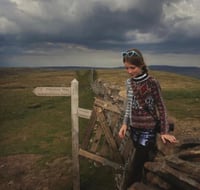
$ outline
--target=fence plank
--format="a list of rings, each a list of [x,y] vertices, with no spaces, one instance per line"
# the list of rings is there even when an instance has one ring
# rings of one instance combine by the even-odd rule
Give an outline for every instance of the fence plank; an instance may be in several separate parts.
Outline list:
[[[96,98],[95,97],[95,101],[94,104],[102,108],[113,112],[116,113],[120,114],[120,112],[119,108],[115,105],[113,105],[110,101],[106,101]]]
[[[73,167],[72,165],[73,171],[73,190],[80,190],[80,180],[79,163],[79,128],[78,111],[78,107],[79,103],[78,98],[78,82],[75,78],[71,83],[71,110],[72,128],[72,153]]]
[[[80,148],[79,153],[80,155],[90,159],[101,163],[102,165],[106,166],[110,166],[115,169],[117,170],[118,169],[123,169],[123,167],[119,164],[111,161],[107,159],[97,155],[89,152],[85,150],[81,149]]]
[[[93,139],[92,145],[90,149],[91,152],[96,152],[99,144],[100,143],[101,135],[102,137],[102,132],[103,132],[101,127],[99,125],[96,131],[96,133]]]
[[[87,109],[82,108],[78,108],[78,116],[82,118],[89,119],[90,119],[92,111]]]
[[[88,147],[92,132],[94,128],[96,120],[96,114],[94,110],[93,109],[90,120],[89,119],[89,123],[84,136],[84,139],[83,139],[81,147],[84,149],[86,149]]]
[[[102,128],[104,132],[106,139],[108,143],[112,149],[114,154],[116,155],[115,158],[116,159],[122,163],[122,161],[123,163],[122,158],[118,150],[118,148],[114,138],[110,129],[109,126],[106,125],[106,119],[103,112],[101,108],[97,108],[98,112],[97,118],[98,118],[100,125]]]
[[[123,153],[122,154],[124,158],[124,160],[127,160],[131,155],[133,153],[134,147],[131,139],[128,139],[126,142],[125,146],[124,144],[124,149],[122,151]]]

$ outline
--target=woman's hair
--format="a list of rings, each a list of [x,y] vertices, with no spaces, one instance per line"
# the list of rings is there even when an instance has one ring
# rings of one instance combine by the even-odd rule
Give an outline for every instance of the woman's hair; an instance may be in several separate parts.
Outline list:
[[[148,70],[148,69],[143,57],[142,53],[137,49],[133,48],[134,49],[127,50],[127,51],[123,53],[123,63],[127,62],[131,64],[141,68],[144,71],[142,72],[146,72],[147,74]]]

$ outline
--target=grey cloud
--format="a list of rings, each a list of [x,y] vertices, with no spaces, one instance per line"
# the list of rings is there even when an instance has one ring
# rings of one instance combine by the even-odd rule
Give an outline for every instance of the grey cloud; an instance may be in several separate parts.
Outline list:
[[[74,14],[76,18],[74,20],[69,18],[70,14],[64,15],[65,9],[59,9],[62,7],[55,3],[57,1],[52,1],[52,4],[46,1],[38,1],[42,11],[43,11],[43,17],[26,14],[22,11],[18,10],[11,3],[9,8],[14,10],[10,13],[10,17],[4,10],[4,13],[9,20],[16,24],[21,30],[20,32],[16,32],[16,40],[28,40],[29,36],[34,40],[40,40],[44,39],[45,42],[48,37],[50,41],[56,40],[60,40],[80,42],[90,41],[94,44],[100,41],[113,40],[119,41],[124,40],[124,33],[128,30],[136,28],[143,31],[151,28],[156,25],[159,21],[160,15],[162,14],[161,9],[162,4],[157,1],[153,7],[153,9],[149,9],[150,6],[149,1],[144,1],[140,1],[142,6],[134,7],[125,12],[120,10],[112,11],[106,6],[99,2],[89,4],[85,3],[82,5],[81,9],[74,10]],[[90,13],[86,14],[86,13],[83,9],[88,6],[92,9]],[[82,12],[83,15],[79,15],[79,11]],[[58,14],[59,11],[63,12],[63,14]],[[66,11],[71,10],[66,7]],[[72,13],[71,17],[73,17]]]
[[[56,1],[50,0],[36,0],[28,2],[24,0],[25,9],[13,1],[1,0],[0,5],[0,18],[4,18],[9,22],[5,25],[4,30],[0,30],[0,55],[25,53],[32,49],[34,51],[39,46],[43,47],[45,43],[51,42],[55,44],[58,43],[75,44],[84,46],[89,48],[100,49],[123,49],[136,46],[145,50],[154,50],[157,52],[199,52],[199,37],[190,34],[182,29],[182,25],[187,21],[193,18],[189,16],[182,16],[176,15],[171,19],[166,20],[167,14],[164,10],[164,6],[169,7],[174,4],[176,5],[182,1],[178,0],[159,0],[151,1],[147,0],[123,1],[124,7],[114,5],[122,1],[93,1],[89,0],[85,1],[79,0],[60,0]],[[156,37],[164,40],[152,42],[140,42],[137,38],[136,32],[143,34],[152,34]],[[126,36],[128,31],[132,32],[131,38]],[[4,21],[0,19],[0,25]],[[129,40],[133,41],[130,44]]]

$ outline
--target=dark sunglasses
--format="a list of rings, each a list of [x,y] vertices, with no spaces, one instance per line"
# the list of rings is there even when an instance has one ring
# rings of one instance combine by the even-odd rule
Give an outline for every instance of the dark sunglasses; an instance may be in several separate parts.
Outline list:
[[[122,56],[124,57],[128,56],[126,57],[139,56],[140,56],[136,51],[132,50],[133,51],[123,52],[122,51]]]

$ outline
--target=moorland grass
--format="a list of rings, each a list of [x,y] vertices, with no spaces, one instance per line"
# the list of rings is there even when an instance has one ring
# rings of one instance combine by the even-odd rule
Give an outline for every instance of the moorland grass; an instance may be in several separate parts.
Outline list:
[[[94,99],[94,95],[90,86],[91,78],[90,71],[84,70],[73,71],[67,70],[30,69],[29,69],[0,69],[0,120],[0,156],[5,156],[19,154],[38,154],[44,156],[38,163],[40,167],[45,167],[45,162],[63,156],[67,156],[71,157],[71,122],[70,115],[71,103],[69,97],[37,97],[32,92],[35,87],[40,86],[64,86],[68,87],[73,79],[77,78],[79,82],[79,105],[81,108],[92,109]],[[150,71],[150,74],[154,75],[160,82],[162,88],[162,92],[169,112],[173,117],[183,120],[188,118],[199,122],[200,104],[200,80],[170,73]],[[80,162],[81,180],[81,187],[88,190],[97,189],[113,189],[113,172],[111,168],[103,167],[94,168],[94,163],[90,162],[86,159],[81,158]],[[129,77],[124,70],[115,69],[117,70],[98,70],[94,73],[94,80],[98,75],[98,78],[102,78],[104,81],[117,84],[125,88],[125,80]],[[84,135],[85,129],[88,123],[88,119],[79,119],[80,127],[80,143]],[[70,185],[65,189],[69,189]]]
[[[35,154],[42,155],[41,159],[38,162],[38,169],[40,170],[45,167],[47,163],[56,158],[64,156],[71,157],[71,102],[70,97],[39,97],[33,94],[33,88],[40,86],[64,86],[69,87],[72,80],[76,77],[79,82],[79,105],[81,108],[92,109],[94,99],[94,95],[90,86],[90,77],[88,71],[51,70],[45,69],[2,69],[0,72],[1,76],[0,85],[0,138],[0,156],[6,156],[22,154]],[[93,162],[88,162],[88,160],[81,158],[80,160],[81,182],[81,189],[85,189],[89,190],[96,189],[113,189],[113,183],[112,168],[96,168]],[[80,140],[80,144],[88,123],[88,120],[79,118]],[[66,189],[71,189],[71,181],[70,184],[64,188]]]

